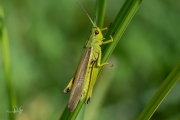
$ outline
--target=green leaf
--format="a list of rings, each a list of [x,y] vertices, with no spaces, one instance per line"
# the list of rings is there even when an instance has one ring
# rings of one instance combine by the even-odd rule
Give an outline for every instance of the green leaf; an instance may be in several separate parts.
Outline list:
[[[180,78],[180,61],[174,68],[162,84],[159,89],[148,104],[139,116],[137,120],[149,120],[153,114],[159,106],[170,91],[173,87],[178,81]]]

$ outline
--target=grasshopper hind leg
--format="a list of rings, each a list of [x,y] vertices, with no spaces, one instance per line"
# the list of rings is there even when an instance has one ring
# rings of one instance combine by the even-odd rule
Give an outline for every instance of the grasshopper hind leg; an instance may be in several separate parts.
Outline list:
[[[63,92],[66,94],[71,90],[73,85],[74,79],[75,78],[72,78],[67,86],[64,90]]]
[[[97,68],[93,68],[92,72],[93,70],[92,75],[90,81],[90,83],[87,95],[85,103],[88,104],[89,104],[92,96],[93,88],[97,78],[97,74],[95,73],[99,73],[98,72],[94,70],[99,70]]]
[[[92,96],[92,94],[94,83],[93,84],[90,80],[90,85],[88,90],[86,99],[85,104],[89,104]]]
[[[85,104],[89,104],[92,96],[92,90],[94,89],[92,89],[88,91],[88,94],[86,99]]]
[[[97,79],[97,77],[99,69],[100,68],[96,67],[96,63],[98,62],[94,62],[91,67],[92,67],[90,74],[89,85],[89,86],[86,99],[85,103],[88,104],[90,102],[92,95],[94,85]]]

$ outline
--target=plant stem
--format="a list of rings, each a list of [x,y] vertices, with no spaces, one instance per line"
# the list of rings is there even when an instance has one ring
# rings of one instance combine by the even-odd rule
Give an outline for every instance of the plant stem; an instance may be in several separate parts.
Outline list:
[[[95,17],[96,19],[96,23],[97,25],[100,29],[103,28],[105,14],[106,2],[106,0],[97,0],[96,9]]]
[[[11,112],[14,108],[13,107],[13,105],[16,105],[15,102],[16,101],[12,86],[11,79],[11,69],[10,60],[9,47],[8,38],[7,31],[4,24],[3,19],[3,11],[1,7],[0,8],[0,21],[1,19],[0,23],[1,21],[0,26],[1,24],[0,28],[1,26],[0,31],[0,41],[2,44],[3,59],[4,71],[5,75],[6,85],[8,96],[9,105],[9,109]],[[15,114],[11,114],[13,113],[9,114],[9,119],[11,120],[15,120]]]
[[[143,1],[141,0],[126,0],[119,12],[115,19],[111,25],[110,29],[107,32],[105,36],[106,39],[109,39],[111,34],[113,37],[114,42],[113,40],[113,42],[102,47],[102,63],[106,62],[112,53],[115,47],[119,41],[124,32],[134,15],[139,7],[141,2]],[[101,68],[102,70],[102,67]]]

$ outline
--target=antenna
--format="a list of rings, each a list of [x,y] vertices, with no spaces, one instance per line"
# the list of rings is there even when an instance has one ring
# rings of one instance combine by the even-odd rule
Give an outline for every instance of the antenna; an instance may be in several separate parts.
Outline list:
[[[78,3],[77,3],[85,13],[87,15],[94,27],[96,26],[94,23],[91,18],[82,6]]]

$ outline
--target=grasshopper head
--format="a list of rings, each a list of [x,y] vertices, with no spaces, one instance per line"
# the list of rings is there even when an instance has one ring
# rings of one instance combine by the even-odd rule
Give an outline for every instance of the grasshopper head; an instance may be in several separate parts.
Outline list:
[[[97,27],[93,27],[91,30],[91,35],[96,36],[102,35],[101,30]]]
[[[98,27],[94,27],[91,29],[91,32],[88,42],[87,46],[90,46],[88,47],[93,46],[97,46],[95,45],[99,46],[101,43],[102,45],[103,36],[101,31]],[[98,44],[95,44],[96,43]]]

